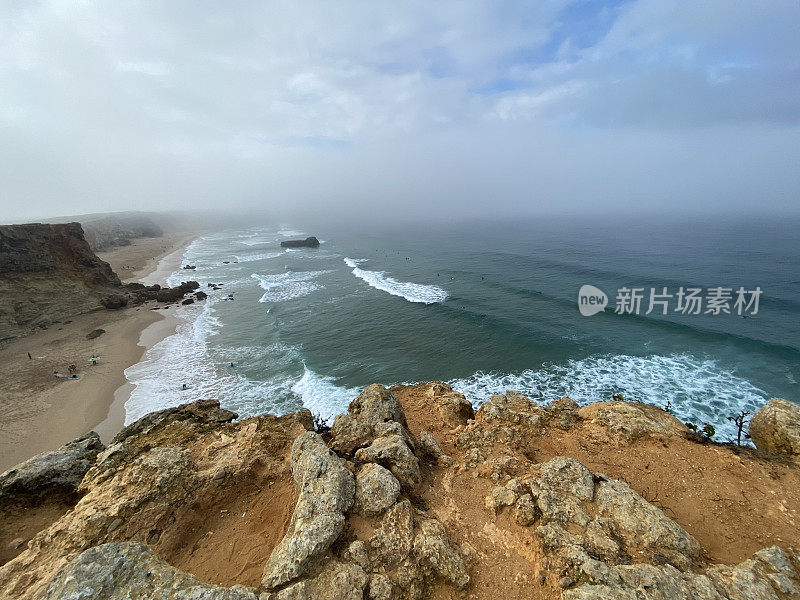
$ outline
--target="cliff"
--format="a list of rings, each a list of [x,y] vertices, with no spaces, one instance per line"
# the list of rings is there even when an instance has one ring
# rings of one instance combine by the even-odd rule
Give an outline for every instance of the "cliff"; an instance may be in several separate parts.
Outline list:
[[[102,451],[90,435],[55,453],[35,458],[0,476],[0,547],[6,551],[0,571],[0,597],[23,600],[80,598],[185,600],[416,599],[428,598],[655,599],[773,600],[800,597],[800,532],[796,526],[800,504],[800,478],[796,458],[710,444],[693,435],[673,416],[655,407],[619,401],[579,407],[567,397],[543,407],[515,391],[497,395],[475,412],[469,402],[443,382],[408,386],[368,386],[329,427],[316,430],[308,410],[278,417],[268,415],[240,420],[211,400],[154,413],[127,427]]]
[[[108,264],[99,259],[89,247],[79,223],[62,224],[32,224],[0,226],[0,341],[23,335],[38,326],[42,326],[102,307],[108,297],[119,292],[120,280]]]
[[[150,216],[139,214],[126,214],[122,213],[100,217],[88,218],[81,220],[85,233],[86,240],[94,252],[101,252],[109,250],[115,247],[130,245],[133,239],[144,237],[160,237],[164,234],[162,228],[154,222]]]
[[[170,303],[180,301],[186,294],[195,293],[192,301],[206,299],[206,293],[196,291],[199,286],[195,281],[184,282],[172,288],[163,288],[157,285],[147,287],[138,283],[123,284],[108,264],[95,255],[85,238],[80,223],[54,224],[33,224],[0,226],[0,343],[25,335],[38,328],[69,319],[77,315],[104,308],[115,309],[151,301]]]

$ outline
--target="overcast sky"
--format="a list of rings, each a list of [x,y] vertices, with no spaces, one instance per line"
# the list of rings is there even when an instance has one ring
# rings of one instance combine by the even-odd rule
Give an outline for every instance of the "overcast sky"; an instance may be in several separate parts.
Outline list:
[[[635,0],[628,2],[537,0],[529,2],[362,1],[279,2],[8,0],[0,2],[0,221],[113,210],[207,207],[254,207],[279,214],[483,216],[572,212],[800,212],[800,4],[797,0],[711,1]]]

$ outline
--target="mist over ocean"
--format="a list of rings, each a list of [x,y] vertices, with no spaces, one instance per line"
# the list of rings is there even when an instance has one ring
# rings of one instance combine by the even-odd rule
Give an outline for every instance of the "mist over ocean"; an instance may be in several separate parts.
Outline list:
[[[172,308],[181,318],[177,333],[149,349],[142,362],[125,371],[136,387],[126,406],[126,423],[157,409],[203,398],[214,398],[241,415],[290,412],[304,406],[326,418],[343,411],[362,386],[446,379],[477,406],[493,393],[515,388],[544,403],[567,394],[581,404],[610,399],[613,393],[663,406],[669,401],[679,419],[715,425],[719,441],[735,436],[726,417],[744,409],[754,411],[773,396],[797,400],[800,371],[800,223],[795,220],[656,220],[614,224],[578,219],[551,220],[450,226],[306,227],[303,223],[226,230],[198,237],[187,249],[182,263],[196,265],[196,271],[176,271],[168,284],[196,278],[210,297],[204,302]],[[758,315],[678,315],[645,315],[650,287],[675,293],[681,287],[762,288]],[[604,313],[585,318],[578,312],[577,291],[585,283],[608,293],[610,305]],[[640,315],[618,315],[613,313],[616,291],[623,286],[646,288]],[[281,249],[280,240],[316,235],[324,243],[317,249]],[[223,284],[218,292],[206,286],[210,283]]]

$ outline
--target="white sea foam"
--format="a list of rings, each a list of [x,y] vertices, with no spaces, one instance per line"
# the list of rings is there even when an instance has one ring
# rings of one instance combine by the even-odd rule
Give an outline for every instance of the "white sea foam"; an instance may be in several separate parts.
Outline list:
[[[359,266],[365,259],[353,259],[346,257],[343,262],[352,269],[352,273],[374,288],[405,299],[410,302],[430,304],[443,302],[447,297],[447,291],[437,286],[420,284],[409,282],[402,282],[388,276],[383,271],[370,271],[362,269]]]
[[[302,236],[306,233],[297,230],[289,229],[282,228],[279,232],[279,234],[285,237],[293,237]]]
[[[309,409],[312,413],[320,415],[322,419],[327,421],[337,414],[345,412],[350,401],[357,396],[360,390],[356,388],[349,388],[337,385],[332,377],[321,376],[304,366],[304,373],[301,379],[292,385],[291,391],[301,399],[303,406]]]
[[[271,302],[280,302],[304,296],[324,286],[314,280],[319,276],[331,272],[326,270],[320,271],[288,271],[283,273],[263,275],[254,273],[250,276],[257,280],[260,286],[265,292],[258,302],[264,303]]]
[[[467,378],[449,381],[453,388],[462,392],[476,406],[489,399],[491,395],[508,389],[520,391],[538,401],[548,402],[566,395],[582,405],[611,399],[612,394],[620,393],[628,400],[638,400],[664,407],[669,401],[675,415],[680,419],[698,424],[711,423],[717,430],[716,440],[727,441],[735,438],[735,428],[726,418],[743,409],[752,413],[765,403],[768,397],[767,393],[734,373],[719,368],[713,360],[704,360],[685,353],[665,356],[656,355],[645,357],[623,355],[609,356],[594,356],[579,360],[571,360],[565,365],[546,365],[537,370],[526,370],[515,374],[477,373]]]
[[[282,252],[269,252],[265,253],[258,253],[242,255],[233,255],[236,260],[241,263],[252,262],[261,260],[265,260],[278,257],[284,254]]]

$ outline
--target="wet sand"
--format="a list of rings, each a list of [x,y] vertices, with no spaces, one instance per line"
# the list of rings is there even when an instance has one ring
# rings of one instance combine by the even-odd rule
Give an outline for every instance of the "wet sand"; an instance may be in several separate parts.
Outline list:
[[[0,473],[37,453],[54,449],[92,430],[98,430],[105,443],[122,428],[124,420],[124,406],[132,387],[125,378],[124,370],[140,360],[147,348],[174,332],[175,322],[169,317],[170,311],[153,311],[149,305],[114,311],[101,310],[78,316],[16,341],[0,349]],[[100,254],[116,271],[124,281],[136,281],[146,276],[146,283],[164,283],[165,278],[178,267],[185,247],[193,237],[189,233],[139,240],[131,245]],[[67,373],[72,362],[78,366],[78,380],[54,377],[54,372]],[[93,339],[87,339],[87,334],[101,328],[106,332]],[[94,367],[89,360],[93,353],[101,358]]]

